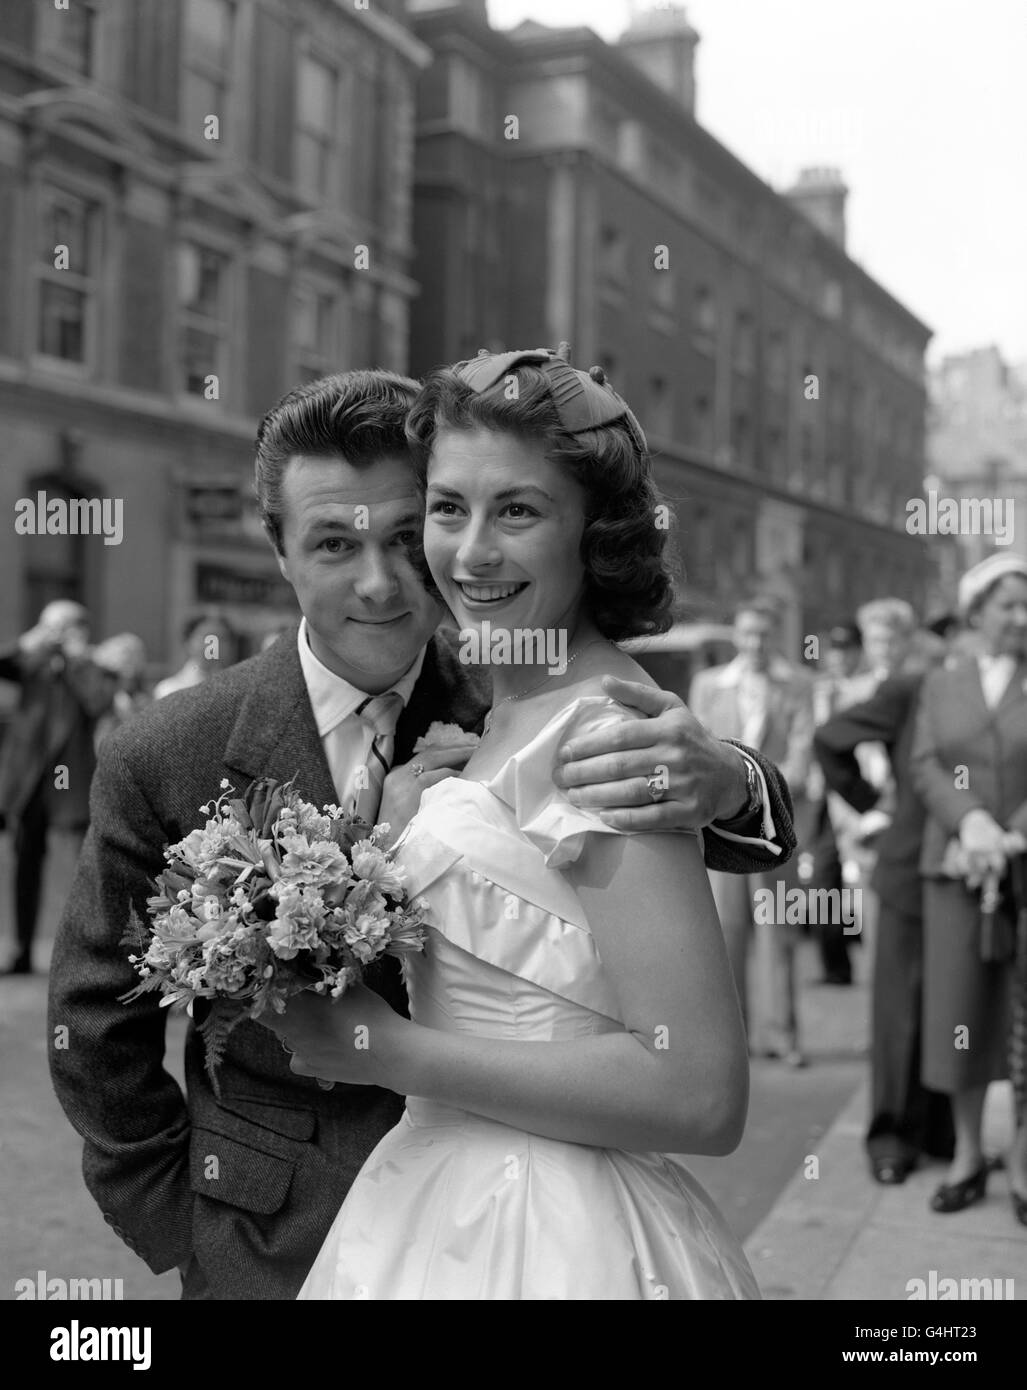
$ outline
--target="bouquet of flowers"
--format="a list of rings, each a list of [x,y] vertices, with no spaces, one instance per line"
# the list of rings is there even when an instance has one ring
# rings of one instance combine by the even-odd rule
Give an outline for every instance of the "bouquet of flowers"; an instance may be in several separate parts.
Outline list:
[[[196,1000],[209,1001],[210,1008],[198,1026],[205,1043],[207,1072],[218,1094],[217,1068],[231,1030],[244,1019],[259,1019],[266,1010],[282,1013],[289,997],[305,989],[337,998],[377,960],[424,949],[423,901],[409,902],[391,852],[380,847],[389,825],[372,826],[332,805],[319,811],[296,794],[292,785],[259,778],[240,799],[225,779],[220,797],[200,808],[208,818],[205,825],[163,851],[169,867],[155,880],[156,894],[148,899],[149,927],[132,911],[125,943],[140,951],[129,957],[141,979],[121,1000],[126,1003],[159,989],[162,1006],[184,1006],[191,1018]]]

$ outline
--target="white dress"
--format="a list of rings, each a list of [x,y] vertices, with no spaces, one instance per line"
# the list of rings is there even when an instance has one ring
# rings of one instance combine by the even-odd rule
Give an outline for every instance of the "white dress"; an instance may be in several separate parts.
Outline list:
[[[523,1300],[756,1299],[761,1296],[742,1249],[705,1192],[677,1156],[604,1149],[550,1139],[424,1099],[408,1098],[405,1114],[365,1161],[298,1295],[300,1299]],[[453,778],[428,789],[396,852],[410,893],[430,904],[427,952],[408,958],[411,1016],[426,1027],[496,1039],[565,1041],[623,1029],[616,1001],[578,898],[558,868],[576,859],[588,832],[614,833],[593,815],[571,805],[551,782],[556,751],[568,737],[635,716],[605,696],[583,696],[570,703],[486,783]]]

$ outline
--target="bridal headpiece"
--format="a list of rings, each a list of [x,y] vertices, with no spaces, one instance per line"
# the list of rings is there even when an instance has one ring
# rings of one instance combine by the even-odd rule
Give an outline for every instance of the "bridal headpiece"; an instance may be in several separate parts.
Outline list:
[[[557,350],[544,348],[497,353],[482,349],[475,358],[455,364],[453,372],[477,393],[485,393],[518,367],[534,366],[548,379],[550,395],[563,428],[567,433],[576,434],[620,422],[624,423],[640,451],[646,453],[648,446],[639,422],[622,397],[609,385],[603,367],[595,366],[587,372],[571,367],[568,359],[570,348],[564,341]]]

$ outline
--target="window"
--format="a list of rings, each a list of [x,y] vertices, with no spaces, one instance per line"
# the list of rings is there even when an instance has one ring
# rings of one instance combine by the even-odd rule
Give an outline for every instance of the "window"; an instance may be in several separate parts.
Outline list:
[[[450,118],[452,124],[462,131],[484,138],[487,134],[487,101],[482,72],[463,57],[453,55],[449,62]]]
[[[749,310],[738,310],[735,315],[732,339],[732,360],[735,370],[747,374],[752,371],[754,354],[754,320]]]
[[[837,281],[829,279],[823,283],[821,298],[822,311],[827,318],[838,319],[842,315],[844,304],[842,285]]]
[[[294,355],[300,380],[311,380],[340,370],[342,359],[339,342],[339,302],[337,296],[309,285],[301,285],[296,290],[293,303],[293,333]]]
[[[693,344],[697,349],[706,353],[712,353],[715,349],[717,326],[717,311],[715,297],[709,285],[701,284],[696,287],[693,297]]]
[[[191,242],[180,245],[178,256],[178,302],[180,310],[180,388],[188,394],[204,397],[212,375],[219,378],[219,396],[229,329],[228,279],[230,274],[228,257],[205,246]]]
[[[766,470],[771,480],[778,480],[783,478],[785,473],[785,435],[783,429],[779,426],[772,426],[767,430],[766,439]]]
[[[766,382],[773,390],[784,391],[787,381],[787,352],[784,332],[779,329],[773,329],[768,334],[766,342]]]
[[[234,13],[233,0],[187,0],[185,12],[183,102],[181,119],[195,137],[201,136],[206,116],[215,115],[219,118],[222,139],[230,83]]]
[[[51,2],[38,8],[40,27],[40,48],[44,57],[55,59],[85,77],[94,77],[98,55],[96,37],[98,0],[75,0],[65,9],[57,10]]]
[[[643,427],[649,434],[670,438],[673,434],[673,405],[671,393],[667,382],[664,378],[657,376],[650,379],[646,414]]]
[[[100,205],[52,185],[44,185],[41,190],[40,240],[36,270],[38,282],[38,309],[36,350],[47,357],[87,365],[92,355],[93,328],[101,254],[100,237]],[[66,267],[58,269],[54,262],[66,263]]]
[[[731,573],[737,587],[744,588],[751,582],[753,567],[753,536],[746,523],[740,518],[734,522],[732,541]]]
[[[693,408],[694,432],[695,443],[701,448],[708,451],[712,450],[714,439],[712,406],[710,396],[704,392],[695,397]]]
[[[619,301],[622,297],[628,279],[627,262],[627,248],[624,236],[618,229],[608,224],[603,224],[600,230],[599,245],[599,264],[600,292],[608,297],[612,295]]]
[[[751,445],[751,427],[748,413],[742,409],[733,413],[731,424],[731,448],[733,461],[741,465],[747,466],[751,461],[750,457]]]
[[[676,274],[671,268],[659,269],[654,267],[650,273],[649,286],[649,309],[648,318],[650,326],[666,333],[673,333],[676,326]]]
[[[313,203],[336,203],[338,157],[337,132],[339,128],[339,80],[335,69],[319,59],[309,55],[300,55],[297,88],[297,109],[295,139],[295,179],[301,195]]]
[[[597,101],[593,109],[593,119],[592,126],[595,136],[595,146],[612,160],[616,159],[619,147],[621,117],[616,109],[602,102]]]

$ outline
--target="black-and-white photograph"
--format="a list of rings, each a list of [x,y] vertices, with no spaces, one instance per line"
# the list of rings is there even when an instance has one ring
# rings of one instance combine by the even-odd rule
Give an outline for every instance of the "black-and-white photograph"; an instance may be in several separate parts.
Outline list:
[[[0,1152],[0,1300],[78,1304],[50,1318],[42,1357],[160,1370],[176,1360],[119,1301],[755,1301],[852,1305],[824,1363],[977,1361],[976,1317],[1001,1333],[1007,1316],[978,1308],[932,1317],[924,1303],[1027,1300],[1027,523],[1027,283],[1027,20],[1014,0],[31,0],[0,0]]]

